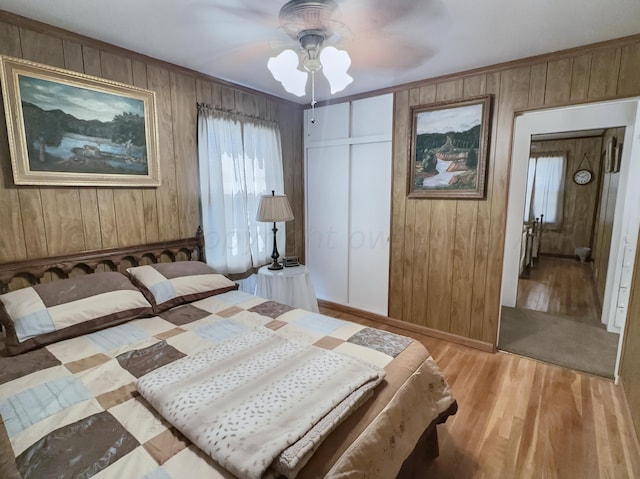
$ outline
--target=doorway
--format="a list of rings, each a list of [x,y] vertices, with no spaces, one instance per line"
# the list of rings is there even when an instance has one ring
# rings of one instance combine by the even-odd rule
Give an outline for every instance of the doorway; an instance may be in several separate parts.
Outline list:
[[[627,188],[627,184],[637,184],[640,179],[640,164],[630,161],[632,156],[637,156],[640,150],[634,131],[638,109],[638,99],[607,102],[556,109],[522,113],[516,117],[510,183],[501,304],[504,308],[499,325],[499,336],[508,334],[510,315],[516,307],[518,294],[520,247],[527,180],[529,154],[531,150],[532,136],[581,130],[604,129],[622,126],[627,128],[627,138],[620,165],[621,179],[616,196],[617,202],[611,232],[611,246],[606,269],[601,319],[606,325],[605,333],[618,333],[622,331],[626,314],[626,304],[622,300],[626,286],[624,268],[634,268],[629,262],[630,254],[635,252],[636,243],[630,232],[636,231],[640,222],[640,212],[638,206],[640,195],[634,188]],[[553,324],[542,321],[538,327],[529,331],[534,343],[550,342],[544,335],[553,331]],[[616,347],[616,363],[613,374],[616,379],[619,359],[619,347]],[[565,353],[569,351],[569,346],[556,345],[555,349]],[[585,347],[577,347],[578,351],[588,349]],[[556,335],[550,334],[552,340]],[[570,345],[576,345],[574,340]]]
[[[502,317],[498,349],[603,377],[613,379],[619,338],[619,334],[608,332],[600,320],[600,310],[595,291],[591,264],[581,262],[571,258],[554,257],[542,254],[528,277],[519,280],[518,295],[515,308],[502,306]]]
[[[533,135],[531,141],[523,220],[523,237],[521,245],[521,263],[515,307],[502,309],[502,326],[498,344],[498,349],[613,379],[619,334],[608,332],[601,322],[601,296],[597,287],[599,276],[605,276],[610,250],[610,226],[615,208],[615,195],[610,195],[619,182],[619,170],[607,155],[620,154],[624,132],[623,128],[561,132]],[[617,137],[616,149],[610,148]]]

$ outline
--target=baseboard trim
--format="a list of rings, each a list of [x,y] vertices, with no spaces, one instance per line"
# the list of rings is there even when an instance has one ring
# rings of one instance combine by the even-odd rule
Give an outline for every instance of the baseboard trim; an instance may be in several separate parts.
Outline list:
[[[384,316],[374,313],[358,309],[348,306],[324,300],[318,299],[318,305],[371,320],[391,325],[398,328],[417,333],[469,347],[483,351],[492,353],[496,352],[496,348],[494,344],[438,330],[424,326]]]
[[[569,259],[576,260],[576,256],[575,255],[556,253],[546,253],[540,252],[538,257],[542,257],[542,256],[550,258]],[[590,258],[585,262],[590,262],[593,260]]]

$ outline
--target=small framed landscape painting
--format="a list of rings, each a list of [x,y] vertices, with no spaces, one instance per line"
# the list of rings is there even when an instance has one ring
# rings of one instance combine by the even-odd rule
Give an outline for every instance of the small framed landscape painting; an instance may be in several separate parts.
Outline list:
[[[411,107],[411,124],[410,147],[407,184],[408,198],[483,198],[486,179],[486,169],[488,149],[491,96],[486,95],[459,101],[452,101]]]
[[[16,185],[25,185],[139,187],[160,185],[155,95],[152,91],[10,57],[0,56],[0,76],[14,180]]]

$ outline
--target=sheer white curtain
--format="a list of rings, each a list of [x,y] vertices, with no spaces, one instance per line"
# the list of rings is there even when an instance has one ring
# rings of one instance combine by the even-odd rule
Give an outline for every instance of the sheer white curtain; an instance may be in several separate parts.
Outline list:
[[[566,158],[564,154],[553,154],[530,157],[528,171],[524,221],[529,222],[543,214],[545,225],[561,225],[563,217],[564,182],[565,178]]]
[[[218,111],[204,105],[198,105],[198,153],[202,220],[205,237],[205,253],[207,262],[219,272],[227,274],[239,274],[244,273],[269,262],[273,241],[272,223],[259,223],[255,219],[260,197],[274,190],[281,194],[284,189],[282,157],[279,131],[276,124]],[[284,224],[278,224],[278,246],[284,252],[285,242]]]

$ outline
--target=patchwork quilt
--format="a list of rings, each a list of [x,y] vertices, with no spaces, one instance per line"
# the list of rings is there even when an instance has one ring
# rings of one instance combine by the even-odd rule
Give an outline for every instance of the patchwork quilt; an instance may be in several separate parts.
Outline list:
[[[136,389],[137,379],[183,358],[203,353],[254,331],[265,328],[278,337],[335,352],[385,370],[385,376],[369,399],[339,423],[332,425],[330,433],[296,476],[300,478],[331,477],[353,474],[358,477],[394,477],[426,427],[453,404],[454,400],[438,367],[421,344],[409,338],[280,304],[238,291],[229,292],[173,308],[153,317],[138,319],[103,330],[58,342],[18,356],[0,358],[0,478],[82,477],[171,479],[188,478],[231,478],[235,476],[186,438],[155,409]]]

